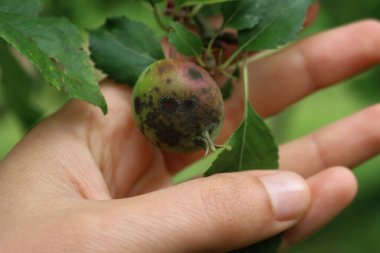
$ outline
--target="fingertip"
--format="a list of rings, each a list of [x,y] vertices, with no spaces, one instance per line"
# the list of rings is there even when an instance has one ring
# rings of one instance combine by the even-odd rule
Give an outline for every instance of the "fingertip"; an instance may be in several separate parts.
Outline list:
[[[262,182],[265,187],[270,198],[275,215],[277,221],[286,221],[299,220],[305,213],[310,205],[311,201],[311,196],[310,192],[309,187],[304,179],[299,175],[293,172],[287,171],[279,171],[279,172],[264,176],[260,177],[260,181]]]
[[[295,244],[305,239],[320,229],[328,223],[350,204],[354,198],[357,191],[357,181],[353,173],[347,168],[338,166],[340,167],[333,167],[323,171],[311,177],[307,181],[311,190],[311,195],[312,199],[310,209],[302,219],[292,228],[285,233],[284,240],[281,247],[281,252]]]
[[[337,200],[341,206],[346,206],[350,203],[351,203],[355,196],[356,196],[358,189],[358,184],[357,179],[353,172],[348,168],[341,166],[337,167],[333,167],[328,170],[330,175],[329,176],[331,181],[334,181],[341,186],[337,189],[336,193],[341,197]]]

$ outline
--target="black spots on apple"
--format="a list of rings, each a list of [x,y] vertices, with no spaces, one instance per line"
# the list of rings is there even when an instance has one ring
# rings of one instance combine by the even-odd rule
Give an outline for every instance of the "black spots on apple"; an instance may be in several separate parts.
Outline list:
[[[205,70],[190,62],[170,59],[166,59],[157,62],[150,66],[148,71],[140,78],[134,88],[132,97],[133,103],[132,102],[133,115],[137,124],[143,133],[151,143],[166,151],[177,152],[186,152],[195,151],[204,148],[204,143],[202,137],[206,131],[214,139],[217,135],[222,125],[224,117],[223,99],[218,86]]]

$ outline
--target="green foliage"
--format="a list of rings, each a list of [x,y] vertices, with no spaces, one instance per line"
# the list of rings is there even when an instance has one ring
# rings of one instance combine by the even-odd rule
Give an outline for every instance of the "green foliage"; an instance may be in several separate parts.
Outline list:
[[[7,13],[20,14],[30,16],[37,16],[37,15],[40,10],[40,1],[38,0],[1,0],[0,3],[0,13]]]
[[[150,3],[155,4],[165,1],[166,0],[144,0]]]
[[[247,51],[252,51],[275,48],[288,42],[296,38],[296,36],[301,30],[305,19],[306,13],[310,0],[285,0],[281,1],[275,0],[268,0],[266,1],[259,1],[259,7],[250,15],[255,15],[260,17],[260,22],[253,28],[243,30],[239,32],[239,41],[240,47]]]
[[[174,0],[175,5],[178,6],[184,6],[200,4],[213,4],[226,2],[231,1],[238,1],[236,0]]]
[[[163,54],[159,42],[155,37],[153,32],[150,28],[143,24],[124,17],[122,18],[116,18],[108,19],[105,25],[95,30],[90,31],[90,43],[91,57],[94,61],[97,67],[107,74],[113,79],[121,83],[126,83],[133,86],[144,69],[156,61],[163,58]]]
[[[179,52],[184,55],[189,56],[197,56],[202,54],[202,47],[203,49],[202,41],[199,37],[189,30],[186,27],[179,23],[173,22],[171,25],[171,30],[169,34],[168,35],[169,41],[177,50]]]
[[[233,80],[234,78],[239,79],[240,77],[240,69],[238,65],[235,70],[232,76],[233,77],[228,78],[227,82],[221,87],[221,89],[222,95],[224,100],[227,100],[231,96],[234,89],[233,82]]]
[[[41,111],[34,106],[31,101],[30,96],[34,81],[22,68],[10,51],[8,45],[4,41],[0,39],[0,67],[2,71],[0,81],[3,94],[3,99],[5,100],[6,108],[12,110],[20,120],[25,130],[26,129],[35,124],[38,119],[42,116]]]
[[[245,120],[227,143],[232,147],[232,151],[226,149],[222,151],[209,169],[205,174],[207,176],[217,173],[233,172],[238,171],[258,169],[274,169],[278,167],[278,153],[277,146],[274,141],[269,129],[261,118],[256,114],[251,106],[247,104],[248,110]]]
[[[240,1],[223,3],[221,11],[222,10],[224,21],[223,27],[229,27],[233,28],[237,30],[248,29],[252,28],[258,24],[264,13],[264,11],[260,7],[266,0],[259,0],[255,1],[247,0],[242,0]],[[263,13],[260,13],[261,10]]]
[[[88,55],[81,50],[83,41],[79,32],[71,23],[64,19],[29,17],[30,13],[23,14],[8,13],[4,11],[0,13],[0,36],[15,47],[18,51],[26,57],[39,69],[46,80],[59,90],[63,90],[71,97],[85,100],[93,104],[101,107],[105,114],[107,110],[107,107],[94,76],[89,61]],[[2,10],[13,9],[7,7],[7,1],[1,0],[0,5]]]
[[[156,59],[160,59],[164,58],[164,57],[160,43],[154,35],[154,33],[149,27],[142,23],[130,20],[130,19],[125,17],[123,18],[111,18],[107,20],[105,26],[106,30],[110,32],[119,42],[129,48],[142,54],[146,54],[151,56]]]

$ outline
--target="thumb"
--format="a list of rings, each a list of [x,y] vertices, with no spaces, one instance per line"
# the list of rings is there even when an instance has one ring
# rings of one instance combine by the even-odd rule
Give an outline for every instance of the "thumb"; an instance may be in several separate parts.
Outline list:
[[[114,252],[214,252],[227,251],[243,247],[257,242],[281,232],[293,226],[306,212],[310,203],[310,194],[308,186],[303,178],[292,172],[285,172],[251,171],[237,173],[223,174],[195,180],[159,191],[128,199],[110,201],[104,206],[106,211],[107,229],[103,230],[105,236],[112,234],[118,239],[112,243],[116,247]]]

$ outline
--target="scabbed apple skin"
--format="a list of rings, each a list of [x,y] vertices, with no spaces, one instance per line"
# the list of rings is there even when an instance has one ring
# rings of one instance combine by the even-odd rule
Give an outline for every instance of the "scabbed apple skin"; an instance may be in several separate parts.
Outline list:
[[[218,86],[208,73],[196,64],[187,61],[172,59],[165,59],[156,62],[147,68],[141,75],[134,88],[132,96],[132,108],[133,116],[139,128],[149,141],[163,150],[171,152],[190,152],[202,149],[206,149],[204,135],[207,131],[211,139],[215,139],[219,132],[223,124],[224,116],[224,108],[222,95]]]

